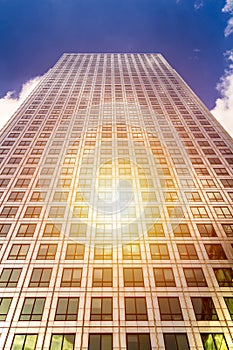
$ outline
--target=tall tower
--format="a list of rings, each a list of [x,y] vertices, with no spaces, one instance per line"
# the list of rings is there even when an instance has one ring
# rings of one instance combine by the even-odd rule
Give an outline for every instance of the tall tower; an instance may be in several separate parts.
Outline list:
[[[233,207],[233,163],[232,140],[190,89],[160,54],[64,54],[44,78],[4,128],[0,138],[0,193],[1,197],[0,220],[1,259],[0,278],[0,348],[8,350],[119,350],[233,350]]]

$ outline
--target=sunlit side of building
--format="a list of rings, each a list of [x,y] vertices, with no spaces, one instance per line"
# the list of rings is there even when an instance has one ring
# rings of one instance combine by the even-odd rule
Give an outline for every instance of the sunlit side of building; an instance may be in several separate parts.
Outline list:
[[[64,54],[43,79],[1,132],[0,140],[0,193],[1,197],[0,220],[0,348],[8,350],[157,350],[233,350],[233,207],[233,163],[232,140],[197,97],[160,54]]]

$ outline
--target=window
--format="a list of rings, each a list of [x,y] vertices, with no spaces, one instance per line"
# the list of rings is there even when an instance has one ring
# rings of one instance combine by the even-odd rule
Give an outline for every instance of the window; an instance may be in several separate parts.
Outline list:
[[[110,246],[96,245],[94,251],[94,259],[97,260],[111,260],[112,258],[112,246]]]
[[[89,339],[88,350],[111,350],[113,349],[113,345],[112,334],[89,334]]]
[[[226,304],[232,320],[233,320],[233,297],[225,297],[224,299]]]
[[[179,299],[178,297],[169,297],[171,298],[163,297],[158,297],[158,301],[159,305],[161,320],[164,321],[172,320],[175,321],[183,320],[183,318],[181,309]]]
[[[55,317],[55,321],[73,321],[77,320],[78,314],[78,312],[79,298],[69,297],[70,298],[60,297],[58,300]]]
[[[187,335],[183,333],[168,333],[163,335],[164,336],[165,348],[167,350],[188,350],[190,349],[187,337]]]
[[[165,201],[168,202],[172,202],[176,201],[174,202],[178,201],[178,196],[177,192],[165,192],[164,195]]]
[[[195,184],[193,180],[191,179],[180,179],[180,183],[182,187],[185,187],[190,188],[195,187]]]
[[[70,229],[69,236],[74,237],[84,237],[86,236],[87,228],[87,224],[71,224]]]
[[[7,187],[10,181],[9,179],[0,179],[0,186],[1,188],[6,187]]]
[[[222,164],[220,160],[221,159],[215,158],[208,158],[208,161],[211,162],[209,163],[213,165]]]
[[[5,154],[3,155],[8,154],[9,150],[10,149],[6,149],[2,148],[0,150],[0,154],[2,155]],[[15,154],[16,153],[16,155],[18,150],[16,149],[17,150],[13,153]]]
[[[21,224],[19,228],[17,233],[17,237],[32,237],[34,234],[36,228],[36,224]]]
[[[26,164],[38,164],[40,159],[36,157],[30,157],[29,159],[28,157]]]
[[[2,146],[12,146],[13,145],[15,141],[4,141],[2,144]]]
[[[154,260],[166,260],[170,259],[167,245],[165,244],[150,244],[151,259],[152,258]]]
[[[8,233],[10,229],[11,225],[12,224],[0,224],[0,237],[6,237],[6,236]]]
[[[215,188],[216,187],[215,182],[211,179],[201,179],[201,183],[204,188],[208,188],[213,187]]]
[[[222,224],[223,229],[227,236],[233,236],[233,223],[228,223],[230,224]]]
[[[206,279],[205,278],[204,274],[201,268],[183,268],[186,280],[188,287],[207,287]]]
[[[218,320],[218,316],[213,302],[211,297],[192,297],[191,299],[193,306],[197,322],[198,321],[211,321]]]
[[[25,192],[11,192],[9,197],[8,200],[9,201],[16,201],[21,202],[24,196]]]
[[[91,303],[91,311],[90,320],[93,321],[108,321],[112,320],[112,298],[108,297],[102,298],[98,298],[94,297],[96,298],[92,298]]]
[[[37,335],[31,334],[25,335],[27,334],[15,334],[11,348],[11,350],[35,350],[37,339]]]
[[[0,288],[11,287],[16,287],[18,283],[18,282],[22,269],[20,269],[4,268],[1,273],[0,280]]]
[[[12,298],[0,298],[0,321],[5,321],[11,304],[12,300]]]
[[[21,162],[22,158],[18,157],[12,157],[8,160],[7,164],[19,164]]]
[[[215,230],[212,224],[197,224],[197,227],[199,232],[202,237],[216,237],[217,235]]]
[[[126,334],[127,350],[151,350],[151,348],[150,335],[147,333],[134,333],[132,334]]]
[[[24,214],[24,218],[39,218],[40,214],[42,210],[42,207],[36,207],[31,206],[27,207],[25,212]]]
[[[213,168],[213,169],[217,175],[221,176],[222,175],[229,175],[228,171],[224,168]],[[223,181],[221,180],[220,180],[221,182]]]
[[[126,297],[125,300],[125,317],[126,321],[139,321],[148,320],[147,312],[146,299],[147,298],[139,297]]]
[[[224,200],[220,192],[206,192],[207,195],[209,200],[212,202],[224,201]]]
[[[50,209],[48,217],[51,218],[64,218],[65,215],[65,211],[66,207],[62,206],[52,206]]]
[[[172,224],[172,228],[174,235],[174,236],[179,237],[185,237],[190,236],[190,232],[188,224]]]
[[[145,218],[156,218],[160,217],[160,211],[159,207],[155,206],[147,206],[145,207],[144,205],[144,212]]]
[[[62,224],[46,224],[44,229],[43,236],[46,237],[59,237],[60,235],[61,230],[62,226]]]
[[[190,207],[192,214],[194,218],[207,218],[209,217],[207,212],[205,208],[206,207]]]
[[[23,168],[23,169],[20,175],[33,175],[35,171],[35,168],[27,167]]]
[[[123,269],[124,281],[124,286],[127,287],[143,287],[144,285],[143,273],[142,268],[125,268]]]
[[[73,210],[72,217],[79,218],[88,218],[88,214],[89,208],[86,206],[74,206]]]
[[[112,268],[94,268],[93,273],[93,281],[92,286],[95,287],[112,287],[112,279],[113,281],[112,274]]]
[[[68,260],[83,260],[84,258],[84,252],[85,246],[82,244],[68,244],[67,247],[65,259]]]
[[[175,207],[167,207],[169,217],[172,218],[182,218],[184,217],[184,213],[182,207],[178,206],[173,206]]]
[[[173,180],[171,179],[160,179],[160,186],[163,188],[168,188],[166,189],[171,188],[175,188],[175,184]]]
[[[79,287],[81,286],[82,270],[81,268],[64,268],[63,271],[61,283],[61,287]]]
[[[5,208],[4,206],[0,215],[3,218],[15,218],[19,207],[7,206],[5,206]]]
[[[204,348],[204,350],[210,350],[208,349],[215,350],[228,350],[228,347],[225,339],[224,334],[218,333],[202,333],[201,336]]]
[[[228,207],[214,207],[214,210],[218,218],[231,218],[233,217]]]
[[[19,319],[21,321],[38,321],[42,320],[42,316],[44,308],[45,300],[45,298],[25,298],[21,312]]]
[[[218,147],[225,147],[228,146],[224,143],[226,142],[220,141],[214,141],[214,144]]]
[[[46,168],[45,166],[43,169],[42,167],[41,174],[42,175],[53,175],[54,171],[54,168],[50,167]],[[45,182],[49,187],[50,181],[51,180],[47,180],[47,181],[46,183],[46,179],[43,179],[42,184],[43,186],[43,181],[45,181]],[[37,187],[40,187],[40,181],[42,180],[39,180],[38,184],[37,182]]]
[[[31,179],[18,179],[15,184],[15,187],[18,188],[27,188],[29,186]]]
[[[37,181],[36,186],[38,188],[49,188],[51,180],[49,179],[43,179],[41,178]],[[50,170],[51,172],[51,169]]]
[[[52,272],[52,269],[50,268],[34,268],[32,273],[29,285],[29,287],[47,287],[49,286]]]
[[[177,246],[181,261],[182,260],[197,260],[198,258],[198,257],[194,244],[177,244]]]
[[[185,195],[188,202],[200,202],[201,200],[201,198],[198,192],[185,192]]]
[[[231,179],[220,179],[220,180],[225,188],[232,188],[233,186],[233,180]]]
[[[138,237],[138,225],[136,224],[131,223],[127,223],[127,225],[122,225],[122,227],[121,231],[122,237]],[[103,227],[103,233],[104,231],[106,235],[107,234],[109,230],[109,232],[111,235],[112,238],[112,225],[107,226],[106,224],[105,226],[105,230]],[[101,226],[97,224],[97,227]],[[97,233],[98,235],[98,232]]]
[[[72,350],[74,349],[75,339],[75,334],[52,334],[50,346],[49,350]]]
[[[172,268],[154,268],[154,275],[155,283],[156,287],[175,287],[176,285],[174,276]]]
[[[149,237],[160,237],[164,236],[164,229],[162,224],[157,223],[157,224],[152,223],[150,224],[145,225],[147,226],[147,232]]]
[[[221,245],[222,244],[206,244],[204,245],[207,252],[208,256],[210,260],[223,260],[227,259],[226,255]]]
[[[46,193],[44,192],[42,192],[36,191],[32,193],[30,200],[30,202],[40,202],[44,201],[45,197],[46,197]]]
[[[57,202],[67,201],[68,199],[69,192],[59,191],[57,191],[54,193],[53,200],[54,202],[58,201]]]
[[[48,156],[45,160],[44,164],[48,164],[46,165],[51,164],[56,164],[57,162],[57,158],[53,157],[55,158],[49,157]]]
[[[80,191],[76,192],[76,194],[75,201],[78,202],[82,202],[88,200],[86,199],[90,200],[90,196],[91,194],[90,192],[83,189],[81,185],[80,188],[82,188],[82,192]],[[102,197],[103,192],[101,192],[101,199],[103,199],[103,195]],[[111,196],[111,194],[109,195]],[[109,198],[111,199],[111,197]]]
[[[13,175],[15,173],[16,169],[15,167],[5,167],[2,171],[0,175]],[[10,199],[13,200],[15,199]]]
[[[128,245],[123,245],[123,259],[126,260],[137,260],[141,259],[140,245],[138,244],[126,244]]]
[[[220,287],[233,287],[233,270],[230,268],[215,268],[213,269],[217,280]]]
[[[27,255],[30,245],[26,244],[13,244],[11,248],[11,250],[8,256],[8,259],[11,260],[25,260],[27,256]]]
[[[56,253],[57,249],[57,244],[41,244],[38,251],[37,258],[35,259],[40,260],[54,260],[55,258]]]

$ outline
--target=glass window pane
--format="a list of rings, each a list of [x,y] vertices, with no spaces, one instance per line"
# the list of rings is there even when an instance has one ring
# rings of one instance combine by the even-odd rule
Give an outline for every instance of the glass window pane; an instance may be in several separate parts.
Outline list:
[[[14,336],[13,344],[12,345],[11,350],[34,350],[36,346],[37,336],[38,335],[32,335],[18,334]]]
[[[5,321],[6,319],[7,314],[9,310],[11,304],[12,298],[0,298],[0,319],[1,321]]]
[[[100,342],[100,335],[96,334],[91,334],[90,336],[89,334],[89,339],[88,350],[101,350],[100,345],[101,347]]]
[[[63,346],[62,345],[62,350],[73,350],[74,348],[75,336],[74,334],[70,334],[68,335],[64,335]]]
[[[230,314],[232,321],[233,319],[233,297],[225,297],[224,299],[228,308],[228,310]]]
[[[111,350],[112,348],[112,335],[102,335],[102,337],[101,350]]]
[[[50,350],[61,350],[62,348],[63,336],[61,335],[52,335],[51,345],[50,346]]]
[[[202,342],[203,342],[204,350],[228,350],[228,348],[224,335],[220,333],[211,333],[209,334],[201,334]]]

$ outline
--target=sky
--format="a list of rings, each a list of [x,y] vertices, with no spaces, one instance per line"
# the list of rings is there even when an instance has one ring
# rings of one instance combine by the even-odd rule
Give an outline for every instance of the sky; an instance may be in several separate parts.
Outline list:
[[[140,52],[161,53],[176,70],[228,131],[233,135],[233,0],[32,0],[0,0],[0,128],[5,123],[39,81],[41,76],[52,66],[64,52]]]

